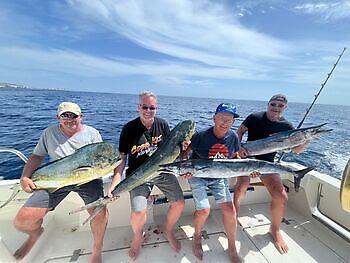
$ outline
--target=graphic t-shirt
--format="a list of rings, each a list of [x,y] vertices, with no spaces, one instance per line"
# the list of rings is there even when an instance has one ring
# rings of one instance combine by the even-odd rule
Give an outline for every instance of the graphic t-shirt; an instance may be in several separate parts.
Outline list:
[[[190,146],[192,150],[192,158],[196,159],[199,158],[232,158],[233,153],[239,150],[239,143],[237,135],[234,131],[230,130],[228,132],[224,138],[219,139],[215,136],[213,131],[213,127],[208,128],[208,129],[195,133],[191,140]]]
[[[248,128],[248,141],[252,141],[265,138],[275,133],[276,133],[293,129],[293,125],[284,118],[283,117],[278,121],[270,121],[267,117],[265,112],[258,112],[250,114],[243,122],[243,125]],[[254,157],[257,159],[273,162],[276,152],[272,153],[261,155]]]
[[[120,135],[119,146],[119,151],[128,155],[128,168],[126,171],[126,175],[128,175],[137,168],[149,158],[156,150],[161,144],[165,138],[170,132],[169,126],[165,120],[160,118],[155,117],[154,122],[150,130],[148,130],[142,123],[139,117],[129,122],[124,126]]]

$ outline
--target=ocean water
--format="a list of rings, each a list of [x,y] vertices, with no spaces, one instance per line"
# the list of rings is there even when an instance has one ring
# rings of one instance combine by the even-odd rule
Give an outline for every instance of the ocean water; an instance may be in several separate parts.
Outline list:
[[[0,89],[0,147],[14,148],[22,152],[29,157],[41,133],[48,125],[57,123],[56,117],[56,110],[59,103],[63,101],[75,101],[81,106],[84,116],[84,123],[92,126],[99,130],[104,140],[111,142],[117,145],[121,129],[126,122],[138,116],[137,107],[138,95],[61,91],[28,90],[12,89]],[[316,104],[309,114],[302,127],[306,127],[326,123],[328,128],[332,127],[333,131],[312,142],[306,151],[300,154],[289,153],[284,156],[283,161],[295,161],[307,166],[314,166],[317,171],[330,175],[336,178],[341,178],[343,170],[350,155],[350,126],[349,122],[350,106],[321,105]],[[267,102],[261,101],[252,101],[229,99],[219,99],[159,96],[159,109],[157,115],[167,120],[172,129],[178,122],[187,119],[192,119],[196,121],[198,130],[212,125],[213,112],[220,102],[231,102],[237,105],[240,116],[234,124],[233,129],[237,129],[246,116],[252,112],[265,110]],[[19,178],[24,165],[23,161],[11,153],[0,153],[0,178],[8,179]],[[296,127],[304,115],[309,105],[300,103],[290,103],[284,115]]]

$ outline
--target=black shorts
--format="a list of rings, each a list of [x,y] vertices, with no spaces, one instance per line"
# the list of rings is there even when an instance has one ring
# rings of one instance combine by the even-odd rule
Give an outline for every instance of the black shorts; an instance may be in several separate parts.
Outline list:
[[[97,179],[82,185],[73,185],[64,187],[57,190],[51,193],[46,190],[35,190],[34,192],[24,205],[24,207],[28,207],[49,208],[53,209],[72,191],[77,192],[82,199],[83,199],[85,204],[88,204],[95,201],[104,195],[103,188],[103,184],[102,179]]]

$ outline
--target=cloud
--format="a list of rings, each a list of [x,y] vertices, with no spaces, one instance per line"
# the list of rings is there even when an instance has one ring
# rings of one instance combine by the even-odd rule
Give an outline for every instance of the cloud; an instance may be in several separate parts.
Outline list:
[[[240,65],[248,55],[251,60],[283,58],[285,52],[289,49],[289,45],[283,41],[245,27],[239,20],[234,18],[230,10],[218,2],[201,0],[201,1],[168,0],[170,1],[154,0],[151,5],[146,1],[138,1],[134,0],[117,2],[108,0],[96,2],[90,1],[70,0],[69,4],[78,14],[79,18],[83,17],[108,29],[147,49],[171,56],[176,58],[192,60],[210,65],[231,66]]]
[[[307,14],[316,15],[322,15],[325,20],[337,20],[348,19],[350,16],[350,1],[346,0],[343,1],[329,2],[306,3],[301,5],[296,6],[295,9],[299,11]]]
[[[213,1],[199,0],[195,1],[173,0],[140,1],[133,0],[116,2],[111,0],[91,1],[69,0],[65,2],[56,1],[53,6],[46,7],[40,14],[33,14],[33,10],[29,9],[22,13],[15,9],[0,9],[0,13],[7,15],[0,17],[0,34],[11,22],[10,16],[17,13],[19,18],[11,29],[13,36],[17,37],[17,42],[5,41],[0,42],[0,77],[6,80],[6,75],[16,76],[22,74],[31,75],[37,80],[42,76],[43,82],[46,73],[59,79],[68,79],[72,78],[91,80],[126,78],[142,77],[141,81],[153,81],[165,86],[170,85],[213,88],[213,86],[236,81],[251,81],[255,86],[258,81],[294,84],[319,83],[334,62],[337,51],[344,45],[337,41],[319,39],[315,40],[295,39],[290,38],[286,40],[268,34],[263,27],[247,26],[246,19],[239,16],[239,11],[225,1]],[[247,10],[269,10],[275,2],[277,7],[280,0],[270,1],[254,1],[261,5],[255,6],[252,0],[249,7],[247,0]],[[131,49],[125,48],[126,52],[118,52],[116,46],[121,45],[126,46],[134,42]],[[343,60],[341,65],[348,69],[350,61]],[[105,52],[101,52],[104,48],[103,41],[110,48]],[[274,21],[269,26],[278,27]],[[152,51],[145,56],[145,49]],[[270,18],[264,15],[264,19]]]

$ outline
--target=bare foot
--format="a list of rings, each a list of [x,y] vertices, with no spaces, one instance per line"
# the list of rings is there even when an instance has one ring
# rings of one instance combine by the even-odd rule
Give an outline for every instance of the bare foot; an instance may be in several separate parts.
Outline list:
[[[94,250],[93,249],[92,254],[90,258],[90,263],[102,263],[102,259],[101,250]]]
[[[27,255],[34,245],[36,241],[37,241],[44,230],[43,228],[40,228],[38,232],[33,234],[29,235],[28,239],[24,242],[20,248],[16,250],[15,254],[14,252],[14,258],[15,256],[16,260],[19,260],[23,258]]]
[[[142,236],[140,238],[134,237],[134,239],[131,244],[131,246],[128,252],[129,257],[133,260],[137,260],[135,259],[139,256],[141,248]]]
[[[242,263],[242,260],[238,254],[236,250],[232,250],[230,249],[228,250],[230,261],[232,263]]]
[[[271,229],[270,228],[270,233],[272,236],[275,242],[275,245],[278,251],[282,254],[284,254],[288,252],[288,247],[284,240],[280,231],[280,229],[274,231]]]
[[[193,254],[200,260],[203,260],[203,251],[201,241],[201,236],[197,237],[193,236],[193,240],[192,249]]]
[[[163,233],[164,237],[168,240],[170,246],[175,252],[179,253],[181,249],[181,244],[175,237],[172,231],[166,232],[168,231],[164,231]]]

